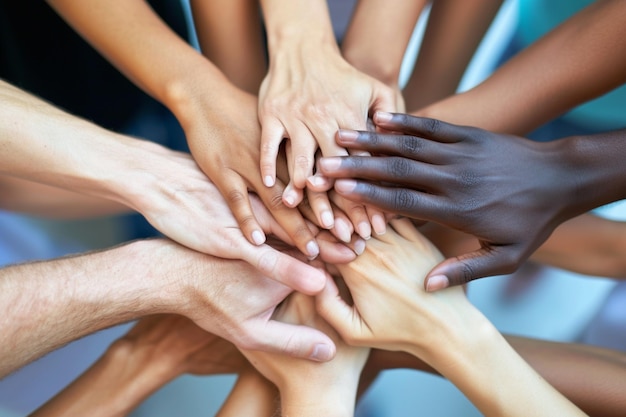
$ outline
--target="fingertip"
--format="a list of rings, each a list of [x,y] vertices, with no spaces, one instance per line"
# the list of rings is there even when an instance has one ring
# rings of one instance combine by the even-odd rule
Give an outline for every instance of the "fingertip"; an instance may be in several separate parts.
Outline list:
[[[265,186],[269,188],[274,186],[275,184],[275,179],[273,176],[269,175],[265,175],[263,178],[263,182]]]
[[[314,345],[313,351],[309,357],[311,360],[319,362],[326,362],[334,358],[336,352],[336,348],[333,344],[323,343],[319,343]]]
[[[254,230],[251,235],[252,241],[252,243],[258,246],[264,244],[266,240],[266,236],[265,235],[262,231],[258,230]]]
[[[450,282],[447,276],[443,275],[434,275],[426,278],[425,283],[425,288],[427,292],[434,292],[446,288],[450,286]]]
[[[356,188],[357,184],[358,183],[354,180],[350,179],[340,179],[335,182],[335,189],[338,193],[343,194],[347,194],[351,192]]]
[[[390,122],[392,120],[393,116],[391,113],[382,111],[378,111],[374,114],[373,118],[376,124],[382,124]]]

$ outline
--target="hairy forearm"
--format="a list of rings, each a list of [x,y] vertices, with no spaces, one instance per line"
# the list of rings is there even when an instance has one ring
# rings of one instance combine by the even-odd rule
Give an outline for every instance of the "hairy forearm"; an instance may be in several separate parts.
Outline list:
[[[502,0],[483,0],[476,2],[460,2],[452,0],[438,0],[433,2],[425,31],[413,72],[404,90],[404,95],[408,111],[414,111],[454,94],[468,65],[502,3]]]
[[[407,47],[418,19],[427,1],[423,0],[411,2],[390,2],[382,0],[358,0],[356,7],[342,43],[342,53],[346,60],[359,70],[394,88],[398,84],[401,66]]]
[[[626,14],[626,3],[618,0],[605,0],[596,2],[514,57],[480,85],[466,92],[434,104],[418,112],[422,115],[440,119],[458,124],[475,126],[498,132],[524,134],[577,105],[601,95],[626,82],[626,60],[616,52],[626,49],[626,28],[623,24]]]
[[[158,255],[162,248],[159,240],[133,243],[105,251],[47,261],[11,266],[0,270],[1,326],[0,339],[0,375],[5,375],[52,350],[92,332],[148,314],[172,310],[175,293],[163,291],[167,288],[176,288],[173,277],[162,275],[158,279],[153,268],[159,268]]]

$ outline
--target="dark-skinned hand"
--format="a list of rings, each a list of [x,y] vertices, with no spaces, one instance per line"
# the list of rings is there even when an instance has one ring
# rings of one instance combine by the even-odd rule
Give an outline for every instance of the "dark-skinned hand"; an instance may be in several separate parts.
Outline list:
[[[452,285],[459,285],[483,277],[513,272],[539,246],[545,241],[558,224],[585,210],[576,204],[577,165],[563,157],[559,142],[541,143],[510,135],[498,134],[475,128],[458,126],[435,120],[400,114],[377,113],[375,120],[380,132],[338,131],[337,140],[341,146],[368,151],[373,157],[341,157],[325,158],[320,161],[321,174],[337,179],[334,187],[338,193],[354,201],[377,206],[383,210],[417,219],[435,222],[476,236],[481,244],[478,250],[447,259],[431,270],[425,282],[426,290],[433,291]]]

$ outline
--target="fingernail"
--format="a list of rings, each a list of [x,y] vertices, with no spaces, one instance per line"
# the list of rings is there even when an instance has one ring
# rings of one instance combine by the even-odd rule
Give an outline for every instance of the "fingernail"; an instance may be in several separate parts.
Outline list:
[[[274,179],[270,176],[265,176],[263,180],[265,186],[270,187],[272,187],[274,184]]]
[[[326,210],[322,212],[321,217],[322,226],[323,226],[328,229],[332,228],[334,224],[334,217],[332,212],[327,210]]]
[[[383,216],[379,215],[380,214],[377,214],[373,215],[371,220],[372,222],[372,226],[376,235],[384,235],[386,232],[386,222]]]
[[[265,241],[265,234],[258,230],[254,230],[252,233],[252,238],[253,242],[257,245],[260,245],[264,243]]]
[[[283,198],[284,203],[289,207],[294,207],[295,205],[295,197],[290,191],[284,193]]]
[[[358,233],[361,237],[362,238],[366,240],[371,238],[371,227],[369,223],[370,222],[362,222],[357,225],[357,226]]]
[[[325,344],[316,344],[311,355],[310,354],[310,359],[318,361],[327,361],[331,359],[333,354],[333,349],[329,345]]]
[[[339,192],[348,193],[354,190],[355,189],[357,184],[355,180],[347,179],[340,179],[342,180],[337,180],[335,183],[335,189]]]
[[[339,138],[342,143],[348,143],[348,144],[356,142],[358,138],[359,134],[357,131],[340,129],[338,132],[338,140]]]
[[[391,113],[379,111],[377,112],[376,112],[374,116],[375,122],[390,122],[393,117],[393,115]]]
[[[320,166],[322,170],[329,171],[333,171],[338,170],[341,164],[341,159],[336,157],[327,157],[325,158],[321,158],[319,161]]]
[[[340,218],[335,220],[334,228],[336,233],[336,235],[339,239],[345,243],[349,243],[351,239],[351,232],[349,227],[343,219]]]
[[[307,179],[312,185],[317,186],[322,186],[327,184],[327,182],[326,178],[320,175],[313,175],[315,176],[311,176]]]
[[[364,251],[366,246],[366,244],[365,240],[361,239],[357,239],[354,245],[354,251],[357,255],[361,255]]]
[[[319,254],[319,247],[316,242],[312,240],[313,241],[309,241],[306,245],[306,249],[308,256],[310,260],[315,259]]]
[[[450,283],[447,277],[443,275],[435,275],[428,278],[428,283],[427,281],[426,289],[428,292],[432,292],[440,290],[448,287]]]

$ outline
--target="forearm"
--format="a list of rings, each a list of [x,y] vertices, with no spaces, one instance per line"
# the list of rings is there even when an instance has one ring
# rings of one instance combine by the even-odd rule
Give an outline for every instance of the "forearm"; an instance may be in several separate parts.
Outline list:
[[[622,279],[626,278],[626,255],[624,251],[626,244],[625,222],[610,220],[590,214],[583,214],[560,225],[546,241],[531,257],[533,261],[587,275],[607,277]]]
[[[379,0],[358,0],[356,7],[342,43],[342,52],[345,59],[359,70],[391,87],[397,87],[402,63],[409,42],[418,19],[426,3],[426,0],[407,2],[398,1],[394,2]]]
[[[108,417],[119,417],[126,416],[144,400],[159,388],[177,376],[175,370],[163,365],[163,361],[155,360],[156,353],[152,351],[151,346],[145,346],[141,349],[135,349],[129,341],[122,339],[115,342],[95,364],[57,395],[32,414],[32,417],[50,417],[70,415],[84,415]]]
[[[434,104],[419,112],[423,115],[463,125],[471,125],[498,132],[525,134],[569,109],[609,91],[626,81],[626,60],[614,52],[626,48],[626,28],[623,24],[626,14],[626,3],[616,0],[597,1],[576,15],[510,60],[479,86],[466,92]]]
[[[547,382],[517,354],[490,322],[477,311],[468,313],[467,317],[469,325],[461,331],[457,330],[445,340],[446,349],[437,348],[427,353],[420,349],[413,352],[416,356],[420,355],[446,378],[456,385],[485,416],[568,415],[585,415]]]
[[[48,2],[66,21],[116,67],[137,85],[172,111],[179,120],[196,116],[188,114],[189,103],[197,94],[203,94],[209,102],[219,103],[219,98],[224,96],[225,89],[233,88],[221,72],[173,31],[158,17],[144,0],[133,0],[122,2],[112,2],[105,0],[91,1],[87,3],[79,0],[52,0]]]
[[[279,415],[280,404],[278,391],[274,385],[253,369],[244,371],[240,374],[234,387],[225,402],[220,409],[216,417],[238,417],[242,416],[273,417]]]
[[[33,360],[71,341],[98,330],[131,320],[144,315],[173,310],[175,291],[164,291],[168,288],[176,289],[175,276],[159,275],[155,273],[159,267],[159,254],[168,249],[160,240],[133,243],[105,251],[54,260],[6,267],[0,271],[1,322],[0,343],[0,375],[5,375]]]
[[[408,111],[414,111],[454,94],[470,61],[502,4],[502,0],[483,0],[476,2],[460,2],[452,0],[438,0],[433,2],[425,31],[413,72],[403,91]]]
[[[130,213],[129,208],[117,202],[76,193],[66,190],[8,176],[0,176],[0,207],[4,210],[13,211],[46,218],[67,219],[89,218]]]
[[[198,0],[192,0],[190,4],[192,9],[198,40],[204,55],[213,63],[238,87],[252,94],[257,94],[262,80],[267,70],[259,5],[257,0],[238,0],[226,2],[210,2]]]

